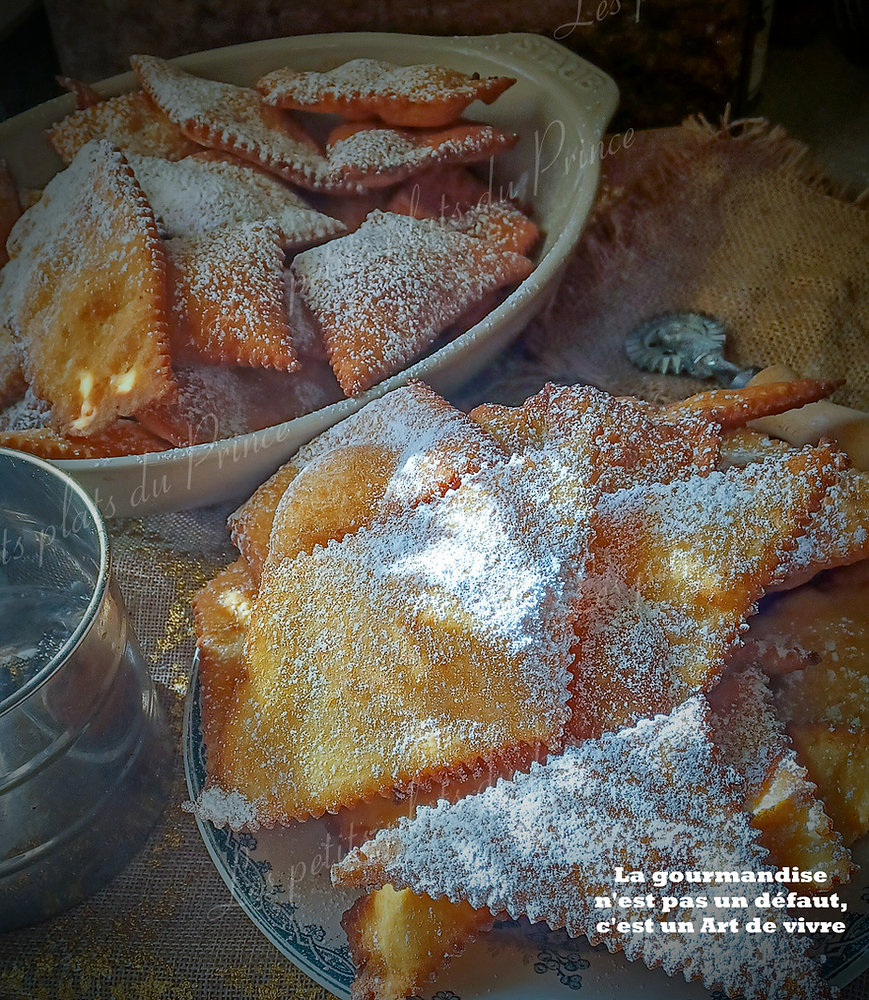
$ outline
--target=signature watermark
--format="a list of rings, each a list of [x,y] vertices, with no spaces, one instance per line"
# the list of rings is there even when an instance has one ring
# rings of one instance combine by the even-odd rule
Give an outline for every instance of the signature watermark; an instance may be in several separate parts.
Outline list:
[[[619,0],[598,0],[593,4],[586,4],[584,10],[584,0],[577,0],[576,14],[574,20],[558,26],[553,33],[553,37],[559,41],[569,37],[577,28],[590,27],[618,14],[624,9],[629,9],[630,5]],[[633,6],[634,22],[639,24],[643,0],[634,0]]]

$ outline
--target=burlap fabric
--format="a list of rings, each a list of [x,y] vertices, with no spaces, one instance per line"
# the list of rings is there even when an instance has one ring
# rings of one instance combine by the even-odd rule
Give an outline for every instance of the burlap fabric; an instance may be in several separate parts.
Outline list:
[[[692,121],[683,127],[639,132],[629,149],[603,160],[599,204],[552,307],[532,325],[522,342],[522,350],[506,363],[497,383],[479,387],[519,400],[546,381],[590,382],[615,393],[634,393],[660,399],[678,398],[702,386],[694,380],[638,374],[621,349],[625,335],[641,321],[671,310],[697,310],[717,315],[728,327],[727,357],[742,366],[784,363],[802,375],[844,379],[834,401],[869,410],[869,215],[866,197],[846,200],[826,182],[803,146],[759,119],[712,128],[703,121]]]
[[[721,315],[733,331],[733,355],[742,362],[786,361],[801,372],[848,377],[840,401],[869,407],[869,217],[861,207],[836,198],[808,167],[803,151],[780,134],[756,123],[719,132],[699,126],[640,135],[630,151],[606,161],[599,207],[555,301],[502,363],[466,389],[460,401],[467,404],[485,399],[516,401],[546,380],[591,381],[615,391],[665,397],[681,395],[692,386],[685,380],[635,374],[621,355],[621,339],[637,320],[668,309],[699,308]],[[100,894],[74,910],[39,927],[0,936],[0,997],[4,1000],[278,1000],[321,1000],[328,995],[275,951],[234,902],[208,857],[191,817],[180,809],[186,795],[179,751],[172,792],[159,825],[135,860]],[[179,743],[183,702],[194,647],[190,613],[191,594],[234,554],[224,525],[230,505],[113,524],[115,569]],[[868,974],[844,991],[845,1000],[867,1000]]]

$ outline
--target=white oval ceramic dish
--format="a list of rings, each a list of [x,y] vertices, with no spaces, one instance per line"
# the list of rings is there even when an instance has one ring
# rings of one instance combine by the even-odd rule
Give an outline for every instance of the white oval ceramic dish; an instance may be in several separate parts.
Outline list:
[[[540,35],[518,34],[470,37],[438,37],[375,33],[347,33],[268,40],[199,53],[177,59],[178,64],[193,73],[238,84],[251,84],[270,70],[287,64],[300,69],[326,69],[358,57],[378,58],[402,64],[437,63],[487,75],[509,75],[518,81],[491,106],[473,104],[467,114],[519,133],[520,143],[499,161],[495,185],[510,182],[534,207],[534,218],[545,234],[535,271],[502,304],[469,331],[422,360],[355,399],[344,400],[291,421],[233,439],[143,456],[56,462],[91,491],[105,516],[174,510],[246,495],[304,443],[374,398],[416,376],[446,394],[483,369],[523,329],[554,292],[590,210],[599,177],[597,145],[617,103],[617,87],[607,75],[558,44]],[[18,183],[26,187],[42,187],[62,165],[43,134],[45,129],[73,109],[73,97],[68,94],[0,124],[0,151]],[[137,85],[130,72],[96,86],[106,96],[124,92]]]

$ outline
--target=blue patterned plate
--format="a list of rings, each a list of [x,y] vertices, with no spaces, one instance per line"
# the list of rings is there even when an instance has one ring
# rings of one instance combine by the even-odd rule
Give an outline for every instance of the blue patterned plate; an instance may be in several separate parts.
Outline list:
[[[216,866],[238,903],[272,944],[295,965],[337,997],[349,1000],[349,987],[355,973],[340,919],[357,894],[332,887],[328,869],[339,857],[339,847],[323,821],[311,821],[283,829],[259,831],[254,835],[217,828],[196,818],[200,833]],[[560,932],[552,932],[539,925],[530,926],[504,922],[472,944],[462,956],[451,963],[425,993],[425,1000],[599,1000],[635,1000],[710,1000],[710,994],[699,985],[669,978],[659,970],[651,971]],[[194,664],[185,710],[184,735],[185,768],[190,795],[195,801],[206,779],[205,753],[202,739],[198,666]],[[869,965],[869,915],[856,916],[843,940],[828,945],[827,952],[838,983],[848,982]],[[864,911],[869,900],[869,888],[863,891]]]

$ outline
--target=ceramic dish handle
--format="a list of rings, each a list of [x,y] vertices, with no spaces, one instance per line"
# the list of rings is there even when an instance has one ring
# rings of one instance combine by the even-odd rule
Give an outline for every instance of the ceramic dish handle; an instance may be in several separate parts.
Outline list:
[[[474,36],[458,39],[468,51],[476,51],[494,57],[502,67],[509,67],[513,57],[525,65],[531,61],[540,70],[545,70],[553,85],[571,93],[574,100],[579,99],[588,116],[586,122],[598,137],[602,135],[618,104],[619,94],[617,86],[611,77],[564,45],[550,37],[531,33],[508,33],[497,35]]]

